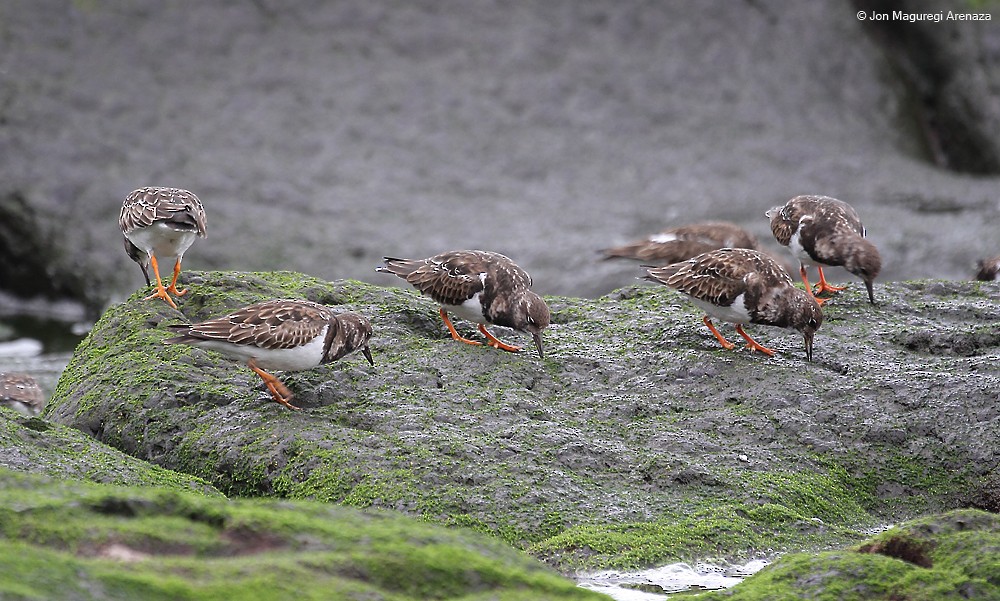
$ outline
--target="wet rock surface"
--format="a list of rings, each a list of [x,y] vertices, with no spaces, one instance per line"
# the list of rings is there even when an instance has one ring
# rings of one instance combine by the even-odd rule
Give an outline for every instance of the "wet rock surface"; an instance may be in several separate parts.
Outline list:
[[[457,248],[483,248],[507,253],[534,274],[540,293],[593,297],[631,283],[632,271],[596,260],[598,250],[675,225],[708,219],[738,221],[765,242],[770,240],[763,211],[801,193],[828,194],[856,206],[884,260],[883,281],[921,277],[972,278],[976,260],[1000,251],[996,169],[998,30],[992,23],[899,24],[890,40],[857,19],[858,2],[734,2],[662,3],[561,0],[523,5],[481,0],[443,7],[437,1],[360,3],[232,1],[180,5],[40,0],[0,8],[0,199],[23,199],[37,217],[30,239],[40,241],[47,288],[85,300],[97,313],[109,299],[121,299],[144,281],[122,250],[116,220],[121,201],[131,190],[144,185],[179,185],[200,195],[208,212],[208,234],[185,257],[191,269],[294,269],[328,279],[350,278],[379,283],[371,270],[383,255],[422,257]],[[944,2],[873,3],[868,9],[934,10],[954,8]],[[0,272],[0,287],[27,296],[39,281]],[[994,11],[989,3],[971,3],[969,10]]]
[[[142,301],[142,291],[108,311],[76,352],[44,414],[138,458],[206,479],[228,495],[304,498],[398,511],[493,534],[563,568],[648,565],[699,555],[765,552],[861,538],[860,529],[939,508],[994,503],[1000,420],[996,400],[1000,388],[998,283],[929,281],[876,285],[877,307],[857,284],[827,303],[812,363],[806,362],[799,335],[761,326],[749,329],[758,340],[778,351],[777,358],[721,349],[700,321],[701,315],[667,288],[637,284],[593,300],[549,296],[554,322],[544,333],[546,357],[464,345],[450,340],[433,303],[408,290],[348,281],[327,282],[293,273],[191,272],[181,276],[191,292],[181,299],[179,312],[158,301]],[[209,351],[164,345],[170,324],[202,320],[261,299],[302,298],[362,313],[373,322],[375,368],[358,357],[283,377],[303,411],[293,412],[273,403],[251,370]],[[518,334],[497,329],[501,339],[520,340]]]

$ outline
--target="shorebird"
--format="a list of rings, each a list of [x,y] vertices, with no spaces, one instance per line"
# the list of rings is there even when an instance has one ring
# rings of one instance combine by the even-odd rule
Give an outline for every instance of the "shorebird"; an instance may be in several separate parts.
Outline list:
[[[45,396],[35,378],[27,374],[19,373],[0,373],[0,404],[28,416],[38,415],[43,409],[45,402]]]
[[[706,313],[702,320],[722,346],[728,350],[735,348],[713,325],[711,317],[736,324],[736,331],[748,342],[748,348],[773,356],[774,351],[759,344],[742,329],[744,324],[760,324],[798,330],[803,336],[807,360],[812,360],[814,335],[822,323],[823,316],[819,305],[811,295],[795,287],[787,272],[769,255],[750,249],[723,248],[665,267],[647,269],[646,279],[666,285],[681,292]]]
[[[453,339],[476,346],[482,343],[460,336],[448,316],[448,312],[478,324],[479,331],[486,337],[488,346],[511,352],[518,352],[522,348],[500,341],[486,329],[485,324],[498,325],[529,333],[533,338],[539,357],[543,357],[541,333],[550,323],[550,312],[544,300],[530,289],[532,281],[528,273],[502,254],[479,250],[457,250],[418,260],[384,257],[384,265],[377,267],[375,271],[390,273],[402,278],[440,305],[439,312]]]
[[[195,324],[168,326],[182,335],[164,340],[165,344],[185,344],[217,351],[231,358],[243,361],[263,380],[274,401],[293,409],[300,409],[290,403],[294,395],[278,378],[264,370],[301,371],[337,360],[355,351],[361,351],[370,364],[374,365],[368,344],[373,329],[366,317],[350,312],[336,313],[329,307],[308,301],[279,299],[265,301],[241,308],[228,315]]]
[[[1000,255],[982,259],[978,261],[977,266],[978,271],[976,277],[977,280],[984,281],[988,281],[995,280],[1000,270]]]
[[[791,199],[785,205],[772,208],[764,214],[770,219],[771,230],[779,244],[788,248],[795,260],[799,261],[801,277],[807,289],[814,297],[824,292],[840,292],[844,287],[831,285],[826,281],[822,266],[841,266],[863,279],[870,301],[874,305],[873,282],[881,270],[881,259],[877,248],[865,238],[866,231],[854,209],[845,202],[825,196],[802,195]],[[810,285],[807,274],[807,267],[813,265],[818,268],[820,280],[815,292]],[[821,304],[827,299],[816,299]]]
[[[620,246],[601,250],[604,259],[625,258],[665,265],[676,263],[709,251],[724,247],[760,249],[757,238],[736,224],[725,222],[705,222],[691,224],[670,228],[641,240]]]
[[[206,216],[201,202],[196,195],[186,190],[162,187],[145,187],[133,191],[124,200],[120,214],[119,223],[124,236],[124,246],[129,257],[139,265],[145,278],[147,286],[151,284],[147,267],[151,264],[156,281],[156,292],[145,299],[161,298],[173,307],[178,307],[168,293],[178,296],[186,294],[187,290],[178,290],[176,286],[184,253],[198,237],[206,237]],[[159,273],[158,260],[174,260],[173,278],[169,287],[164,287]]]

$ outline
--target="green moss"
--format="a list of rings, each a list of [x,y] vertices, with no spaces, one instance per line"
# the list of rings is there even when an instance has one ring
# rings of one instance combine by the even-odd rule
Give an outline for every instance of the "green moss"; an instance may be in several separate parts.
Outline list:
[[[487,538],[461,530],[449,530],[385,513],[366,513],[307,502],[227,501],[163,489],[114,487],[67,481],[57,482],[0,470],[0,596],[7,598],[148,599],[317,599],[367,597],[390,599],[456,599],[488,594],[513,599],[599,599],[529,558]]]
[[[777,601],[808,598],[820,601],[884,599],[917,600],[973,599],[1000,600],[1000,518],[994,514],[971,510],[962,510],[915,520],[877,535],[856,550],[831,551],[815,554],[789,554],[729,591],[694,596],[700,601]]]

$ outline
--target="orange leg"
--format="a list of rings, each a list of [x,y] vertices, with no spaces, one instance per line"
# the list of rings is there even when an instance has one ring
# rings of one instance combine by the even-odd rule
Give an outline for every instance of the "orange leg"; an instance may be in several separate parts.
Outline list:
[[[175,263],[172,281],[170,286],[167,288],[167,292],[172,293],[178,296],[183,296],[188,292],[187,289],[182,290],[178,290],[176,287],[177,280],[181,269],[181,259],[182,258],[178,257]]]
[[[145,300],[149,300],[155,298],[160,298],[164,300],[176,310],[177,306],[167,293],[167,289],[162,284],[158,268],[158,263],[154,254],[149,256],[156,280],[156,292],[151,295],[146,297]]]
[[[748,343],[747,349],[748,348],[752,350],[757,350],[769,356],[774,356],[776,352],[761,345],[751,338],[742,328],[742,324],[737,324],[736,330]]]
[[[805,265],[800,264],[800,274],[803,281],[805,285],[805,289],[810,296],[821,306],[827,299],[818,298],[813,291],[811,284],[809,282]]]
[[[818,267],[820,281],[815,291],[815,294],[819,294],[825,292],[839,292],[845,289],[847,286],[834,286],[828,283],[825,278],[824,273],[821,267]]]
[[[448,328],[453,339],[472,345],[481,345],[481,343],[473,340],[467,339],[458,334],[455,328],[447,315],[447,313],[443,307],[440,310],[440,314],[445,324]]]
[[[300,408],[289,403],[293,397],[292,393],[278,378],[258,367],[253,359],[249,359],[248,365],[264,382],[274,401],[286,406],[291,409],[299,410]]]
[[[723,337],[719,331],[715,328],[708,315],[704,315],[703,321],[705,324],[715,336],[723,348],[727,350],[732,350],[735,346]]]
[[[510,352],[518,352],[522,350],[520,347],[507,344],[494,337],[490,332],[488,332],[483,324],[479,324],[479,330],[487,337],[489,346],[502,350]]]

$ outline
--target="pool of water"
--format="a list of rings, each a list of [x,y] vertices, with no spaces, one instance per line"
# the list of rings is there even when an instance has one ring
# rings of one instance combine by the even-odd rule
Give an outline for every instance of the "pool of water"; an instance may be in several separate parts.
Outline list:
[[[769,564],[770,560],[756,559],[743,564],[724,565],[708,563],[678,563],[636,572],[604,571],[578,575],[577,580],[579,586],[605,594],[617,601],[661,601],[676,593],[724,589],[733,586]]]

